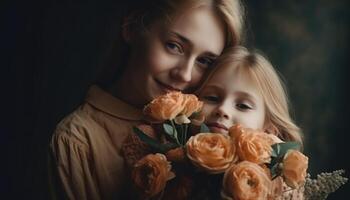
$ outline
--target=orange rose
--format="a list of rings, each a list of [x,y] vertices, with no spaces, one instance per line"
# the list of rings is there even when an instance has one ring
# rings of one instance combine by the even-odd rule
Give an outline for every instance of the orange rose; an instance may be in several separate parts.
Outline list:
[[[268,163],[271,161],[271,157],[272,147],[271,149],[272,139],[268,135],[268,134],[261,131],[247,128],[243,128],[239,126],[235,126],[229,129],[229,134],[232,138],[235,143],[237,149],[237,153],[240,159],[241,160],[245,160],[259,164]]]
[[[166,157],[162,154],[150,154],[144,157],[136,163],[132,172],[132,179],[135,185],[146,197],[150,197],[154,196],[160,192],[165,188],[167,181],[174,177],[174,173],[170,171],[171,167],[170,163],[166,159]]]
[[[200,133],[194,136],[191,136],[186,145],[187,156],[191,161],[194,165],[210,173],[219,173],[223,172],[234,162],[236,158],[234,145],[228,136],[222,134],[208,133]]]
[[[242,134],[243,134],[244,130],[244,129],[241,125],[237,124],[229,128],[229,135],[233,140],[238,137]]]
[[[274,200],[279,199],[279,196],[280,198],[283,192],[283,181],[282,177],[278,176],[280,177],[278,177],[273,180],[272,179],[272,184],[270,190],[268,200]]]
[[[232,166],[225,172],[223,180],[223,189],[222,194],[226,199],[230,197],[236,200],[266,200],[271,190],[271,181],[268,175],[266,174],[264,169],[257,164],[247,161],[244,161]]]
[[[196,112],[200,111],[203,105],[203,102],[198,100],[198,99],[195,95],[189,94],[184,94],[183,108],[184,108],[181,112],[181,114],[183,114],[189,117],[195,112]]]
[[[185,153],[183,148],[181,147],[177,147],[179,148],[172,149],[165,153],[165,155],[169,161],[178,162],[186,161],[185,160]]]
[[[285,155],[283,161],[283,165],[282,174],[285,181],[287,185],[293,188],[296,188],[300,186],[300,185],[304,183],[308,166],[308,157],[307,157],[300,152],[296,150],[289,150]]]
[[[166,94],[158,97],[153,100],[144,108],[144,113],[149,116],[157,120],[161,121],[174,119],[175,117],[183,111],[184,107],[184,96],[181,92],[175,91]]]

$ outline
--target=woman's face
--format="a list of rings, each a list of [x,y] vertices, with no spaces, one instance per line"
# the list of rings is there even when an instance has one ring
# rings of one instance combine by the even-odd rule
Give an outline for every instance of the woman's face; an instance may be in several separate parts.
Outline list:
[[[246,128],[259,129],[263,129],[265,121],[265,108],[263,98],[254,83],[245,75],[235,73],[229,66],[218,70],[205,85],[199,94],[199,97],[204,103],[202,111],[206,118],[205,122],[212,132],[227,134],[229,128],[235,124],[239,124]]]
[[[176,18],[169,24],[159,22],[154,24],[140,36],[136,37],[131,36],[129,42],[131,49],[131,54],[127,68],[126,76],[129,76],[129,85],[124,86],[134,98],[128,99],[134,104],[139,105],[143,105],[147,103],[157,96],[173,90],[190,90],[198,85],[203,75],[211,66],[214,61],[221,53],[225,44],[225,37],[224,26],[219,17],[209,7],[199,7],[191,10]]]

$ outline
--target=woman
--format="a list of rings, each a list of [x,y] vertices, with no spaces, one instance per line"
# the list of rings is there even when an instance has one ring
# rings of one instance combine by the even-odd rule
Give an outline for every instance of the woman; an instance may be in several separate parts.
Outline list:
[[[210,69],[211,65],[226,47],[237,45],[241,38],[243,11],[239,1],[221,0],[153,0],[151,1],[141,1],[130,8],[123,22],[121,36],[123,40],[122,51],[116,56],[119,70],[118,76],[113,82],[102,89],[96,85],[91,87],[83,104],[59,123],[52,138],[51,145],[51,162],[54,187],[53,195],[60,198],[77,199],[128,199],[128,179],[123,158],[120,153],[121,144],[133,126],[142,123],[142,115],[141,108],[152,99],[161,94],[174,90],[191,91],[198,86],[203,77]]]

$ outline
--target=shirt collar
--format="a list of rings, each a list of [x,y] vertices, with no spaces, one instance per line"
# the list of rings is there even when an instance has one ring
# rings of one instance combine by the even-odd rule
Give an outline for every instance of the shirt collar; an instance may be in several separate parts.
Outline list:
[[[96,85],[92,85],[89,89],[86,99],[87,102],[92,105],[96,108],[102,111],[119,118],[130,120],[142,120],[143,118],[142,110],[141,110],[130,105],[125,102],[124,102],[108,93]]]

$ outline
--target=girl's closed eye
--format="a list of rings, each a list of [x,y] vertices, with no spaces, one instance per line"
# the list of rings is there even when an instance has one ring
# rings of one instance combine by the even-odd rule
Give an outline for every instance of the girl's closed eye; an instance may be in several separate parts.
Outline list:
[[[166,42],[166,49],[172,53],[178,54],[182,54],[184,53],[183,49],[181,45],[175,42]]]
[[[205,101],[211,103],[215,103],[219,102],[219,97],[215,95],[205,95],[201,98]]]
[[[243,102],[241,103],[237,103],[236,106],[239,110],[243,111],[243,112],[251,110],[254,108],[253,105],[252,105],[248,103]]]

